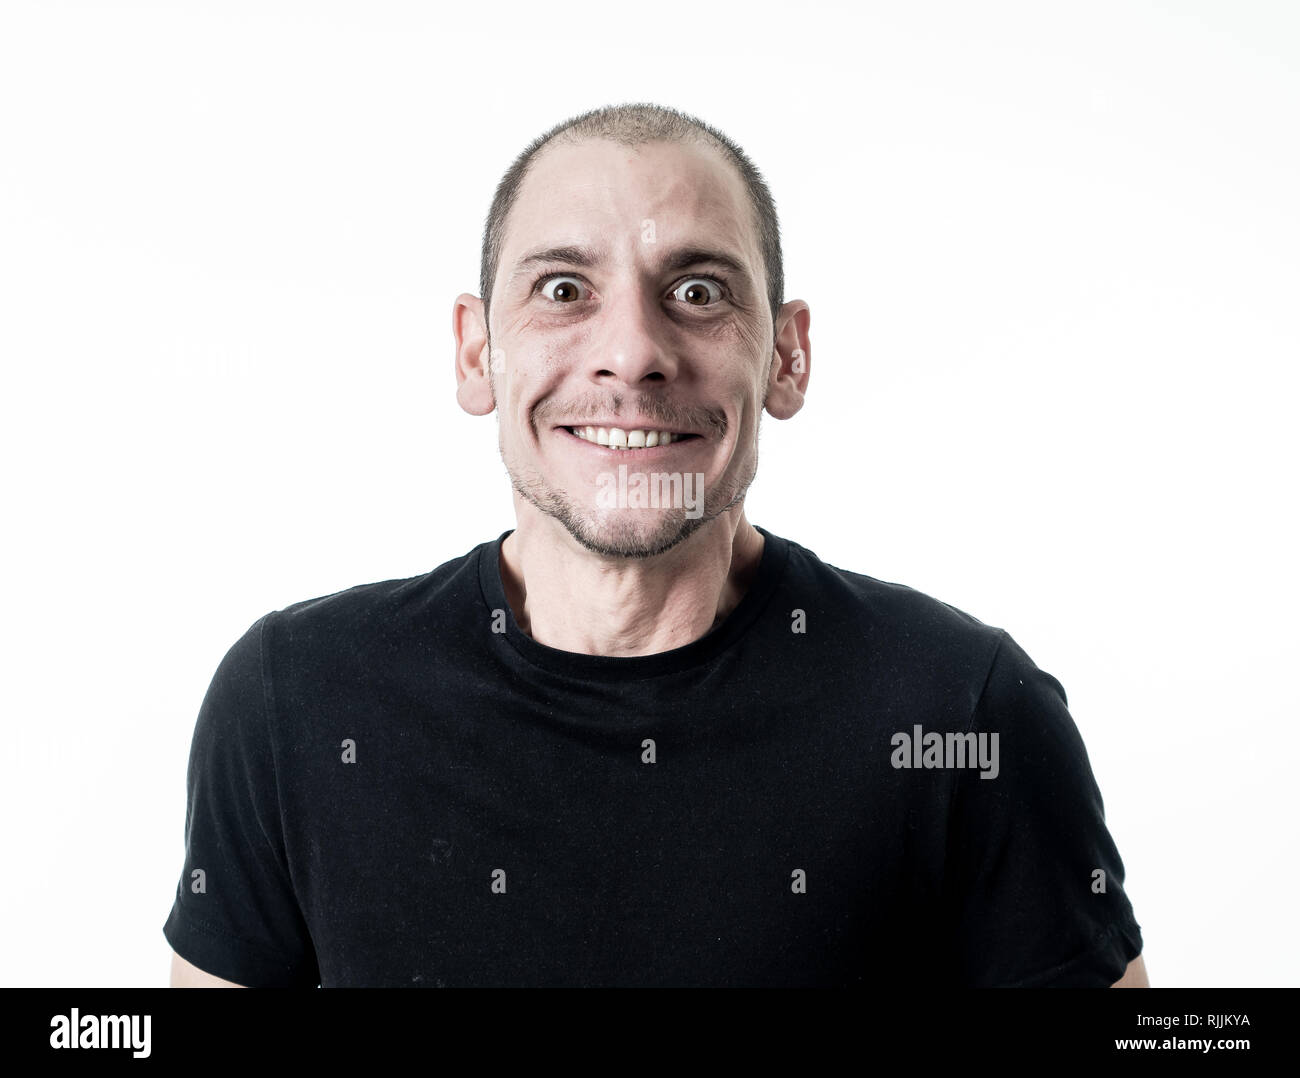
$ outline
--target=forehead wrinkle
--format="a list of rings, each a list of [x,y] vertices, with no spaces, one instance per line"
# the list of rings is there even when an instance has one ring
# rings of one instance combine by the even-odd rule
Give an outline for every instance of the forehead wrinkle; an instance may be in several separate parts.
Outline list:
[[[705,238],[696,238],[679,246],[662,245],[658,259],[652,262],[652,268],[658,272],[683,270],[695,265],[716,264],[730,272],[750,277],[743,252],[737,248]],[[507,278],[507,285],[532,265],[562,263],[587,268],[600,267],[607,261],[598,248],[579,243],[538,247],[523,255]]]
[[[589,227],[591,215],[621,225],[613,231],[640,237],[641,221],[648,217],[657,223],[684,217],[717,223],[718,239],[730,238],[733,249],[754,253],[753,224],[745,225],[754,212],[743,182],[714,152],[674,143],[656,144],[633,151],[608,143],[584,142],[575,147],[554,146],[541,153],[525,181],[514,211],[576,234]],[[667,159],[665,171],[628,175],[627,165],[647,157]]]
[[[710,222],[704,231],[689,232],[669,227],[662,214],[655,218],[657,227],[662,220],[666,232],[683,232],[671,242],[663,238],[654,243],[642,242],[640,235],[642,217],[637,217],[635,228],[626,230],[626,249],[632,255],[626,261],[636,264],[635,252],[641,250],[654,271],[685,269],[693,265],[713,262],[745,278],[751,286],[757,287],[755,244],[738,228],[734,215],[727,211],[720,222]],[[559,236],[554,243],[543,243],[525,250],[514,264],[505,281],[507,287],[532,266],[547,263],[563,263],[584,268],[600,267],[617,260],[612,247],[602,239],[598,242],[587,242],[581,238]],[[686,255],[699,254],[688,260]]]

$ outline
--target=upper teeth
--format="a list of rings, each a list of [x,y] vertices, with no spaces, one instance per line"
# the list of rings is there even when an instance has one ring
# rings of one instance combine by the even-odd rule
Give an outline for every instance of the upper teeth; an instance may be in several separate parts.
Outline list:
[[[587,440],[616,449],[647,448],[669,444],[685,436],[674,432],[637,429],[633,430],[586,426],[574,426],[569,429],[576,435]]]

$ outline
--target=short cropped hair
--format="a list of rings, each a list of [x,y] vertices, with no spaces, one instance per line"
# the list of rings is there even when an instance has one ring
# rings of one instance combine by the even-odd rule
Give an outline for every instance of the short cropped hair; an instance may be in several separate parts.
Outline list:
[[[518,156],[498,183],[484,229],[480,269],[480,293],[483,299],[485,322],[489,322],[490,294],[497,273],[509,214],[535,156],[554,139],[574,144],[589,139],[603,139],[629,146],[655,142],[695,142],[710,145],[735,167],[747,189],[754,212],[767,283],[767,296],[774,326],[784,299],[783,261],[777,212],[767,183],[742,149],[719,130],[692,116],[667,107],[646,103],[636,103],[598,108],[561,122],[532,141]]]

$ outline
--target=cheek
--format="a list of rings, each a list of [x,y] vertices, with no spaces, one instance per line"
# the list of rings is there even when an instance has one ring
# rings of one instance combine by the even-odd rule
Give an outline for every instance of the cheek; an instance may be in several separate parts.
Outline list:
[[[498,411],[503,427],[502,437],[512,442],[527,442],[543,433],[532,430],[537,407],[556,394],[564,375],[565,354],[572,354],[571,347],[560,342],[528,340],[526,350],[519,342],[503,344],[496,385],[497,391]]]
[[[774,342],[770,339],[771,327],[765,320],[757,320],[747,317],[737,320],[733,327],[733,333],[739,346],[747,356],[769,356]]]
[[[759,410],[766,391],[772,360],[773,343],[768,327],[746,322],[736,324],[731,331],[735,376],[729,388],[732,399],[744,400],[743,420],[747,412]]]

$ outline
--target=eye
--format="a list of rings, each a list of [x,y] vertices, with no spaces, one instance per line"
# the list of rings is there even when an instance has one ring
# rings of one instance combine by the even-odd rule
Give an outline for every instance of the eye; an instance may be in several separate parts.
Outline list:
[[[557,303],[570,303],[579,300],[582,286],[580,281],[573,277],[563,276],[554,276],[543,279],[540,290],[543,295]]]
[[[719,283],[711,278],[703,277],[686,279],[674,290],[673,295],[682,302],[689,306],[706,307],[720,301],[723,297],[723,292]]]

